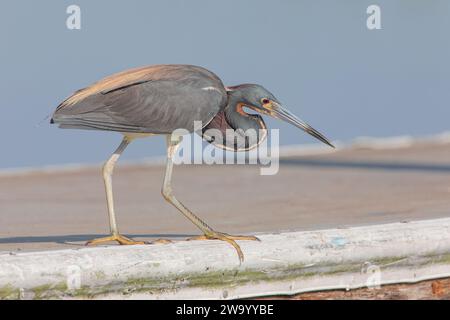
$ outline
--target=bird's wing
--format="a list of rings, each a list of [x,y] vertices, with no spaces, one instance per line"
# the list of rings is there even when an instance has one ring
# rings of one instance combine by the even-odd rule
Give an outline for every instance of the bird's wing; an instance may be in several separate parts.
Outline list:
[[[66,100],[58,107],[53,116],[53,121],[62,127],[107,130],[126,132],[161,133],[169,133],[178,128],[184,128],[192,132],[195,120],[202,121],[204,127],[226,104],[226,92],[220,79],[211,72],[200,67],[179,65],[164,65],[134,69],[111,76],[77,92]]]

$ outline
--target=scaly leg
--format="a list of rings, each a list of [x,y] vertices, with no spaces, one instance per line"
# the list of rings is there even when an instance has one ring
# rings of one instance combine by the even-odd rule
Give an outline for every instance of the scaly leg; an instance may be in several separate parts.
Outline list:
[[[120,145],[109,159],[103,166],[103,176],[105,188],[111,234],[110,236],[91,240],[86,243],[86,245],[94,245],[103,243],[107,242],[116,241],[121,245],[125,245],[146,244],[142,241],[135,241],[124,236],[119,234],[118,228],[117,226],[114,208],[112,186],[112,174],[116,163],[118,159],[128,145],[132,141],[128,138],[124,137]]]
[[[225,241],[232,245],[236,250],[238,254],[240,262],[244,261],[244,256],[240,247],[234,240],[260,240],[253,236],[235,236],[215,231],[193,213],[179,201],[174,197],[171,184],[173,165],[173,158],[178,148],[181,141],[181,137],[174,137],[168,134],[167,139],[167,161],[166,168],[162,190],[162,194],[165,199],[174,206],[205,234],[201,236],[192,238],[189,240],[220,240]]]

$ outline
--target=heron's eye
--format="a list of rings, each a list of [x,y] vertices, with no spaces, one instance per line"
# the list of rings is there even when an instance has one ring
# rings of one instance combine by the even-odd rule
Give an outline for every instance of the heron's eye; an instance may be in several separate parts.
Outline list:
[[[262,104],[267,104],[271,101],[269,99],[265,98],[263,99],[262,100]]]

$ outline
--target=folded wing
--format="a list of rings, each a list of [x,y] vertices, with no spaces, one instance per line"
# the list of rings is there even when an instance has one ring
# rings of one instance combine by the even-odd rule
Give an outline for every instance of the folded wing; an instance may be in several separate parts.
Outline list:
[[[158,65],[130,70],[110,76],[84,89],[78,91],[61,103],[52,117],[52,122],[56,123],[63,128],[91,129],[126,132],[164,134],[169,133],[176,129],[182,128],[192,131],[194,127],[194,121],[201,121],[205,126],[226,104],[227,96],[221,80],[211,72],[200,67],[183,65]]]

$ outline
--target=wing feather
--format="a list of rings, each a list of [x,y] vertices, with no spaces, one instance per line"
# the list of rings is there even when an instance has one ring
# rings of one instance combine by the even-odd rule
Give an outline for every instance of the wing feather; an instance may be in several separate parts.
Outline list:
[[[176,65],[164,65],[140,68],[127,71],[106,78],[87,88],[80,90],[60,104],[53,116],[53,122],[57,123],[64,128],[98,129],[125,132],[160,133],[169,133],[178,128],[184,128],[192,132],[194,125],[194,121],[202,121],[204,127],[225,106],[227,99],[226,91],[220,79],[210,71],[196,66]],[[218,90],[202,90],[213,87]]]

